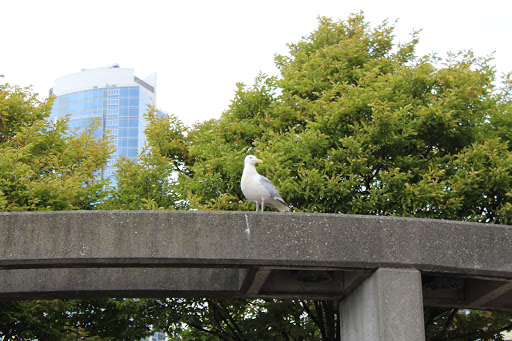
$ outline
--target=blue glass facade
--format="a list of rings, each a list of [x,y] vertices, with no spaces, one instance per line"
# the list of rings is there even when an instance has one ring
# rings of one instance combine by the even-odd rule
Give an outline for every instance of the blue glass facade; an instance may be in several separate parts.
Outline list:
[[[125,156],[131,160],[136,161],[138,152],[144,147],[145,139],[144,130],[146,125],[146,121],[143,115],[148,109],[148,105],[152,105],[152,101],[139,85],[128,86],[97,88],[64,94],[56,97],[49,120],[55,120],[69,115],[69,126],[71,130],[82,130],[88,127],[95,121],[99,123],[99,128],[94,132],[94,136],[100,138],[104,132],[111,135],[115,146],[115,150],[108,162],[107,167],[104,172],[104,177],[111,177],[115,170],[114,165],[119,156]]]

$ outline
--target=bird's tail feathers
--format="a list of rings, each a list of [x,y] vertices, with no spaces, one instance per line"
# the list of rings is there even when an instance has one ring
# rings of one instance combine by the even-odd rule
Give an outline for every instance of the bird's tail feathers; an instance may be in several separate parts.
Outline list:
[[[275,208],[276,208],[281,212],[289,211],[290,209],[290,207],[280,198],[275,198],[276,202],[275,204]]]

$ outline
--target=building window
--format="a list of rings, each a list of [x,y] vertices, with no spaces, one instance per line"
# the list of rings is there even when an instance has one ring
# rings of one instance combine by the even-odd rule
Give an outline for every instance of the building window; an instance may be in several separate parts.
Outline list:
[[[119,113],[119,109],[117,108],[110,108],[108,109],[107,110],[107,115],[118,115]]]
[[[109,89],[108,92],[108,96],[119,96],[119,89]]]
[[[108,101],[108,105],[118,105],[119,103],[119,99],[117,98],[109,98]]]

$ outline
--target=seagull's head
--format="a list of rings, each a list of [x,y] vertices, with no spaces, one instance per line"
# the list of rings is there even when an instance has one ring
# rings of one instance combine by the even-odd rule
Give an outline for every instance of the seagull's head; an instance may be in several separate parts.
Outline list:
[[[245,162],[244,160],[245,165],[253,165],[253,166],[257,163],[263,163],[262,161],[257,158],[253,155],[247,155],[245,158]]]

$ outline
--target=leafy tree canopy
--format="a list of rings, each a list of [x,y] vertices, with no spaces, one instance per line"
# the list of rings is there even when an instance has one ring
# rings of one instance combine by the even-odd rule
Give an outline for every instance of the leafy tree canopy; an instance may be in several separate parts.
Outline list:
[[[385,23],[372,29],[361,14],[352,16],[346,21],[335,22],[326,18],[320,18],[319,28],[296,44],[289,44],[290,55],[275,57],[282,77],[257,76],[254,86],[248,88],[241,83],[230,107],[219,120],[210,120],[197,125],[188,136],[190,140],[188,174],[183,174],[179,183],[186,184],[181,195],[188,196],[191,208],[244,210],[252,207],[242,196],[238,183],[243,167],[243,158],[249,152],[258,155],[265,163],[258,168],[276,184],[284,199],[293,206],[295,211],[407,216],[501,223],[508,223],[511,218],[510,198],[512,185],[510,144],[511,128],[510,79],[505,79],[503,89],[495,88],[495,71],[488,58],[475,57],[471,51],[449,54],[445,60],[434,55],[417,57],[414,51],[419,39],[414,34],[410,42],[393,45],[393,27]]]
[[[500,89],[495,86],[495,71],[490,58],[476,57],[471,51],[449,54],[445,59],[435,55],[417,57],[415,51],[419,36],[413,34],[410,42],[394,44],[393,27],[385,23],[375,28],[366,23],[362,14],[357,14],[344,21],[335,22],[321,17],[318,29],[295,44],[289,44],[289,55],[275,57],[282,76],[273,78],[260,74],[251,88],[240,83],[231,105],[221,118],[200,123],[188,131],[189,147],[183,157],[186,171],[179,171],[177,194],[190,208],[220,210],[254,210],[254,205],[243,198],[239,185],[245,154],[255,154],[264,161],[258,171],[271,179],[295,212],[314,212],[383,215],[459,220],[494,223],[509,223],[511,218],[512,177],[510,77],[506,76]],[[484,335],[488,339],[499,340],[502,329],[512,327],[510,314],[501,315],[478,312],[466,315],[457,310],[425,310],[429,339],[467,339],[469,335]],[[319,330],[328,330],[336,319],[336,309],[325,309],[320,302],[311,302],[297,309],[297,315],[306,314]],[[331,340],[338,336],[319,333],[305,338]],[[216,328],[212,319],[201,318],[202,326],[210,326],[208,333]],[[195,302],[188,305],[189,316],[201,316],[193,309]],[[283,339],[293,339],[282,329],[276,327]],[[481,318],[481,325],[467,322],[476,317]],[[232,332],[225,331],[226,339],[237,339]],[[174,163],[177,157],[162,154]],[[157,119],[152,126],[163,126]],[[276,307],[287,302],[275,301]],[[236,312],[239,303],[231,307]]]
[[[104,196],[103,190],[104,182],[98,179],[99,172],[105,165],[111,150],[110,141],[106,138],[98,140],[93,138],[94,126],[82,132],[70,132],[67,126],[67,120],[52,122],[47,121],[53,98],[40,102],[29,88],[21,88],[4,83],[0,88],[0,212],[50,210],[93,209]],[[107,301],[54,300],[50,301],[26,301],[0,302],[0,340],[98,340],[139,339],[150,333],[150,325],[147,321],[148,315],[141,303],[111,300]]]
[[[97,173],[105,164],[111,149],[108,139],[97,140],[92,137],[94,126],[82,132],[69,132],[66,119],[50,123],[46,119],[51,111],[52,98],[40,102],[30,90],[4,84],[0,88],[0,211],[92,209],[102,196],[101,190],[103,182],[98,180]]]
[[[153,108],[145,114],[147,119],[152,123],[145,132],[151,148],[145,148],[136,162],[123,157],[116,164],[117,170],[115,176],[115,186],[111,186],[104,201],[96,206],[100,209],[117,210],[160,209],[177,209],[182,207],[179,202],[179,198],[175,190],[179,185],[173,182],[175,171],[188,172],[183,166],[188,154],[188,143],[185,139],[186,127],[174,117],[161,117]]]

